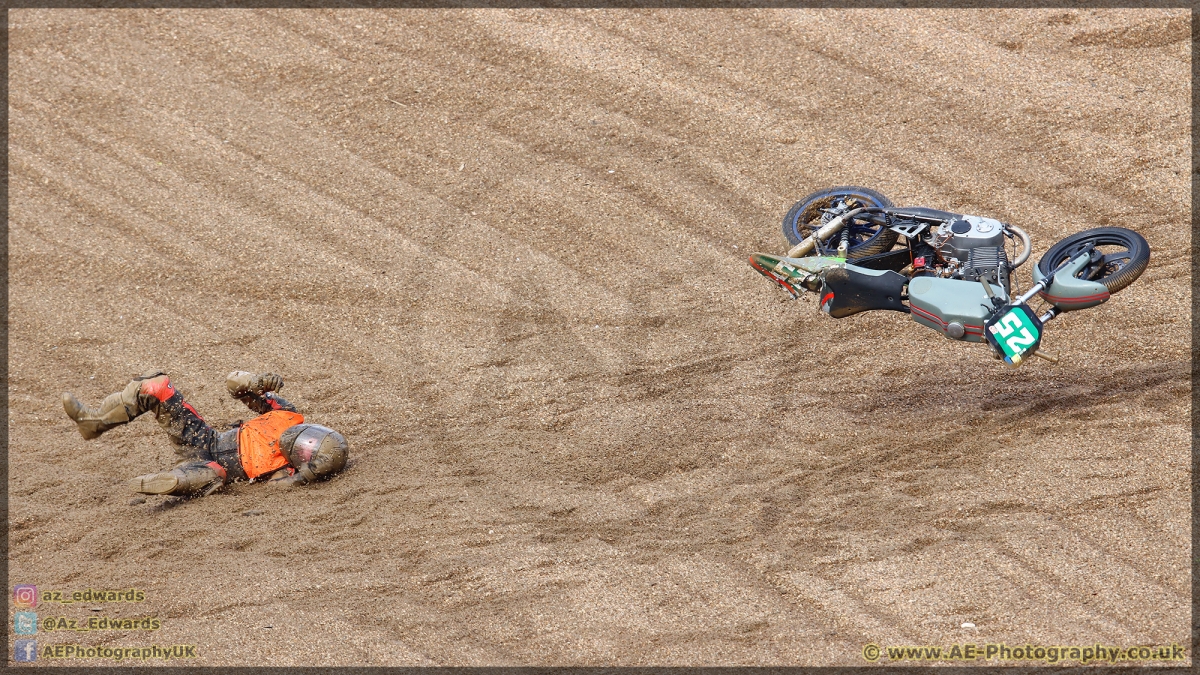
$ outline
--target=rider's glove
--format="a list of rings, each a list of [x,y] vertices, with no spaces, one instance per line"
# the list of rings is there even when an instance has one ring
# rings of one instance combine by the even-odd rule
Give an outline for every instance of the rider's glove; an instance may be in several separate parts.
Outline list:
[[[270,373],[259,375],[243,371],[233,371],[227,377],[226,384],[230,394],[236,398],[250,392],[261,395],[267,392],[280,390],[284,385],[281,375]]]
[[[258,393],[262,393],[279,391],[284,385],[283,379],[280,375],[273,373],[266,373],[258,376]]]

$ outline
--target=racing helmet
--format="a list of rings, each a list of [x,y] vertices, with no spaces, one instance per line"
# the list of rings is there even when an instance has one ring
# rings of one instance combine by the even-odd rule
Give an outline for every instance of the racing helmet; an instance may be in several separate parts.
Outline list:
[[[335,430],[321,425],[304,423],[293,426],[284,431],[280,439],[279,447],[293,467],[300,468],[318,458],[326,460],[318,463],[330,473],[340,471],[345,465],[348,454],[348,443],[344,436]]]

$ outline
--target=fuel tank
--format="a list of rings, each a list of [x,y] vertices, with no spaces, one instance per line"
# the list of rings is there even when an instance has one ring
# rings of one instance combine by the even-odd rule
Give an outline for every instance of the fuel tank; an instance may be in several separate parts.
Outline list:
[[[980,282],[923,276],[914,278],[908,283],[908,297],[912,318],[919,323],[939,331],[948,338],[968,342],[984,342],[983,328],[987,317],[992,310],[992,306]],[[1007,297],[1002,287],[989,284],[995,295],[1001,298]]]

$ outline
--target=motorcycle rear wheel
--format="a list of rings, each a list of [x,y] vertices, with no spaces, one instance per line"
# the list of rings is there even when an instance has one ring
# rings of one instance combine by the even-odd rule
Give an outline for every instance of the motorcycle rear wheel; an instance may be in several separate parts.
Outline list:
[[[1128,286],[1144,272],[1150,257],[1150,248],[1147,241],[1137,232],[1124,228],[1102,227],[1083,231],[1070,236],[1053,245],[1038,261],[1038,270],[1046,276],[1065,261],[1077,256],[1091,245],[1104,256],[1096,262],[1089,265],[1074,276],[1078,278],[1097,281],[1106,287],[1110,294],[1114,294]]]
[[[859,186],[837,186],[818,191],[795,203],[783,219],[783,233],[790,246],[794,246],[821,226],[822,211],[831,207],[838,199],[853,199],[857,206],[872,207],[893,207],[893,203],[886,197],[875,190]],[[851,236],[847,254],[848,258],[859,258],[891,250],[899,235],[883,226],[856,221],[848,226]],[[839,235],[834,235],[829,241],[835,248]]]

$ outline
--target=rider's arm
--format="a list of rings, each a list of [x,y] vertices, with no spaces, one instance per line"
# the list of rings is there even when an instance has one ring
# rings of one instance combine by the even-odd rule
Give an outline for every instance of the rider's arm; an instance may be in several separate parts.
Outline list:
[[[236,371],[228,374],[226,383],[231,396],[242,402],[252,411],[258,414],[263,414],[277,410],[296,412],[296,408],[285,399],[274,392],[283,387],[283,380],[281,376],[271,373],[259,375],[242,371]]]
[[[249,409],[258,414],[263,414],[277,410],[284,410],[290,412],[297,412],[296,408],[285,399],[279,395],[273,392],[268,392],[262,395],[257,394],[254,392],[245,392],[241,394],[234,394],[234,397],[246,405]]]

